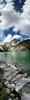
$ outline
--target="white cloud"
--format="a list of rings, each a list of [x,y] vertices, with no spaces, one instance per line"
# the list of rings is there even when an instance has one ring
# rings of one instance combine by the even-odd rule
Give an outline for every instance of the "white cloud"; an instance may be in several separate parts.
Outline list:
[[[10,34],[4,39],[3,43],[7,43],[11,41],[12,37],[12,35]]]
[[[23,13],[20,15],[22,16],[21,27],[20,28],[22,33],[29,34],[30,36],[30,0],[26,0],[25,5],[23,7]]]
[[[3,39],[3,32],[4,34],[3,30],[0,29],[0,41],[4,40]]]
[[[6,29],[6,28],[14,26],[15,27],[19,25],[21,23],[19,23],[21,19],[20,17],[20,13],[17,13],[14,9],[13,3],[12,0],[10,0],[10,3],[7,3],[5,7],[2,9],[1,8],[2,15],[2,19],[1,17],[2,22],[0,24],[0,29]]]
[[[14,26],[13,32],[14,31],[22,30],[21,31],[21,33],[25,34],[29,34],[30,36],[30,0],[26,0],[26,2],[24,4],[23,9],[23,13],[21,14],[15,11],[14,8],[12,0],[8,0],[10,1],[10,3],[6,3],[8,4],[2,9],[2,19],[1,17],[2,23],[0,23],[0,29],[6,29],[6,28]],[[5,1],[9,2],[7,0]]]
[[[14,26],[14,27],[18,26],[19,23],[20,25],[20,20],[21,20],[20,16],[17,12],[16,14],[16,11],[12,10],[12,7],[11,10],[8,8],[7,7],[8,11],[5,11],[4,9],[3,16],[3,20],[5,25],[3,27],[5,26],[5,28],[8,27]]]
[[[12,2],[12,0],[6,0],[7,3]]]
[[[19,35],[14,35],[12,39],[21,39],[23,37]]]
[[[12,38],[12,40],[17,39],[21,41],[23,41],[23,36],[21,35],[14,35]]]

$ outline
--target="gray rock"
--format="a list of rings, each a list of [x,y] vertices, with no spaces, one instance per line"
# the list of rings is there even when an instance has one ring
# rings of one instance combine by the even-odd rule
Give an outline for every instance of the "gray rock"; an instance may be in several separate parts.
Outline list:
[[[24,78],[23,76],[23,78],[19,80],[20,81],[16,84],[15,88],[17,92],[25,86],[23,85],[26,85],[29,81],[30,83],[30,79],[28,78]]]
[[[12,82],[11,86],[11,90],[12,92],[15,88],[15,86]]]
[[[8,81],[6,81],[3,83],[7,86],[6,87],[10,88],[11,85],[10,85]]]
[[[10,71],[9,72],[5,72],[3,75],[4,80],[5,79],[10,75]]]
[[[10,97],[8,100],[12,100]]]
[[[30,94],[25,94],[24,92],[24,94],[21,98],[21,100],[30,100]]]
[[[9,94],[10,93],[10,89],[6,88],[6,93]]]

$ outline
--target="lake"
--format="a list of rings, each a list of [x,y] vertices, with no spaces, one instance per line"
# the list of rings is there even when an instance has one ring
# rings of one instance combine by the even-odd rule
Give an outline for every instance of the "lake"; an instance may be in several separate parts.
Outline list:
[[[3,62],[8,63],[12,64],[10,63],[20,65],[23,67],[23,66],[26,67],[24,66],[29,67],[30,67],[30,51],[18,51],[16,52],[0,52],[0,61],[5,61]]]

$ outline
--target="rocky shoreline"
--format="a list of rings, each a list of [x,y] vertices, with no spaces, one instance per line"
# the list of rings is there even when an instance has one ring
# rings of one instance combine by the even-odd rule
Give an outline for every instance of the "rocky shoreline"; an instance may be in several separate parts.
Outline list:
[[[11,66],[8,64],[8,67],[6,63],[6,67],[4,62],[4,65],[2,63],[0,64],[0,100],[21,100],[21,96],[22,96],[22,90],[23,88],[28,83],[30,84],[30,77],[29,76],[27,77],[27,74],[25,73],[25,74],[22,74],[21,71],[19,68],[16,68],[14,65],[11,65]],[[28,91],[30,91],[30,87],[29,87],[29,90]],[[1,99],[1,97],[4,99]],[[30,85],[29,85],[30,86]],[[27,92],[27,91],[26,91]],[[30,92],[29,93],[30,93]],[[5,98],[5,99],[4,98]]]

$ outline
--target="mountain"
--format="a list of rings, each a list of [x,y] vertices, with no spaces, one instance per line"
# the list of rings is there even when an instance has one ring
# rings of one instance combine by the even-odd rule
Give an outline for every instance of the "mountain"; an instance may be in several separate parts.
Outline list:
[[[11,46],[12,50],[16,51],[19,50],[17,51],[21,50],[25,50],[23,51],[28,50],[30,50],[30,40],[26,40],[22,42],[18,40],[14,40],[17,42],[14,44],[13,43],[14,41],[11,42]]]
[[[30,40],[26,40],[22,42],[20,40],[16,39],[12,39],[8,36],[10,40],[9,39],[9,44],[8,41],[5,41],[7,42],[2,45],[0,45],[0,51],[13,51],[11,50],[15,51],[18,51],[23,50],[24,51],[28,50],[29,52],[30,48]]]
[[[12,36],[11,34],[8,34],[8,37],[7,35],[3,42],[1,46],[0,44],[0,51],[9,51],[16,50],[14,51],[21,50],[30,50],[30,39],[27,39],[27,38],[23,40],[23,39],[22,35],[20,35],[16,34]]]

